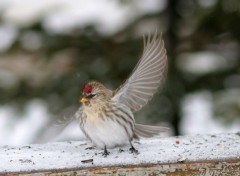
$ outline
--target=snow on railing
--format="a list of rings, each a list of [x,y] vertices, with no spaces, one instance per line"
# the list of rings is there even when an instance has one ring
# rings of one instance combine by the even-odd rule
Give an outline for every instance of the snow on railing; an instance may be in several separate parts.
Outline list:
[[[216,176],[221,175],[240,176],[240,133],[233,133],[231,134],[197,135],[177,137],[161,138],[154,138],[134,143],[135,148],[139,149],[139,154],[133,154],[128,150],[129,146],[122,147],[122,152],[117,149],[109,149],[110,155],[105,158],[101,155],[102,150],[96,149],[88,150],[89,143],[85,141],[77,142],[64,142],[50,143],[38,145],[38,144],[15,147],[7,146],[0,147],[0,175],[41,175],[39,176],[52,175],[56,176],[64,175],[68,176],[83,175],[136,175],[140,176],[145,175],[169,175],[173,176],[178,175],[186,175]]]

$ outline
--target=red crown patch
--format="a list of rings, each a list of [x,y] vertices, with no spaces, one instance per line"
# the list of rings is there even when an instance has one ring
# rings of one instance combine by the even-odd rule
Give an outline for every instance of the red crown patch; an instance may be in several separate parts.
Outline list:
[[[83,91],[85,93],[91,93],[92,91],[92,86],[87,84],[85,86],[84,84]]]

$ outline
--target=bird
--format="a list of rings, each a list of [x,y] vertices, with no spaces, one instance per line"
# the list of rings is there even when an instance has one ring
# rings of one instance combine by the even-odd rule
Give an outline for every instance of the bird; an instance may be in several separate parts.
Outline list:
[[[135,67],[129,77],[115,90],[111,90],[109,89],[101,83],[96,81],[90,81],[84,84],[82,90],[82,96],[79,98],[82,105],[75,114],[75,116],[79,121],[80,127],[86,138],[92,142],[94,146],[103,150],[102,156],[107,157],[110,153],[108,149],[122,146],[128,144],[132,147],[128,150],[132,153],[139,153],[132,143],[133,140],[138,140],[142,138],[150,138],[168,130],[167,127],[145,125],[143,124],[139,124],[135,122],[134,113],[146,105],[153,97],[157,91],[164,83],[166,78],[168,67],[168,62],[167,55],[162,36],[163,35],[156,32],[152,35],[148,34],[147,37],[143,36],[143,51],[141,56]]]

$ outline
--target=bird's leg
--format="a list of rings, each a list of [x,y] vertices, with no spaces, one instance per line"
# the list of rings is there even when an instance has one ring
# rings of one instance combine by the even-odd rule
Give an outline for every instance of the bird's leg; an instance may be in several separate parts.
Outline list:
[[[129,149],[131,153],[139,154],[138,150],[134,148],[134,147],[130,141],[131,148]]]
[[[106,146],[104,147],[104,151],[102,155],[105,157],[107,157],[110,153],[109,151],[108,153]]]

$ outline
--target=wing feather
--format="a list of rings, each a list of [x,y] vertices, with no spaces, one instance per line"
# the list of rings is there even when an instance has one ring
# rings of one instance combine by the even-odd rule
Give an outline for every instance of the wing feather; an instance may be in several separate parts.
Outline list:
[[[143,43],[144,47],[142,56],[138,62],[130,76],[114,93],[113,100],[124,104],[130,108],[134,112],[139,110],[146,105],[156,92],[160,86],[162,86],[166,76],[167,70],[167,59],[166,50],[164,46],[164,42],[161,36],[156,32],[153,37],[147,36],[149,37],[143,37]]]

